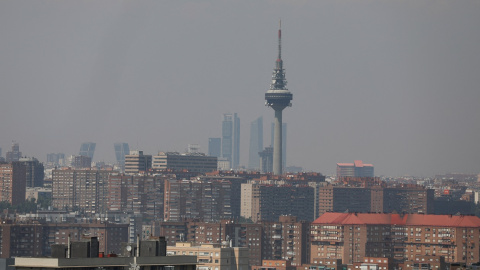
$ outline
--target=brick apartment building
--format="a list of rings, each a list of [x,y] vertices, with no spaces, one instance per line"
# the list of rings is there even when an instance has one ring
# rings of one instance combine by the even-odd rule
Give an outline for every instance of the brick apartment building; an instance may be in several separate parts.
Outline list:
[[[263,221],[276,221],[281,215],[290,215],[297,216],[300,220],[313,221],[315,212],[314,193],[315,189],[307,184],[293,184],[285,181],[277,182],[252,181],[241,185],[241,216],[245,218],[250,219],[254,222]]]
[[[206,181],[192,180],[181,180],[169,179],[165,181],[164,198],[164,221],[180,221],[185,218],[189,219],[198,218],[209,221],[215,221],[232,218],[231,205],[231,182],[223,180]]]
[[[151,220],[162,219],[164,211],[164,180],[169,176],[140,174],[130,175],[115,173],[111,173],[108,178],[107,191],[108,189],[107,198],[108,204],[107,209],[112,212],[126,212],[136,214],[143,214],[145,218]]]
[[[8,163],[0,163],[0,201],[5,201],[13,205],[16,205],[25,202],[26,184],[26,167],[21,162],[15,161]]]
[[[56,209],[79,210],[83,212],[92,214],[97,213],[104,213],[107,208],[107,193],[108,195],[107,185],[108,176],[112,172],[107,170],[85,169],[78,169],[66,168],[64,169],[56,169],[52,171],[52,206]]]
[[[379,185],[362,187],[356,186],[337,186],[329,185],[318,188],[319,210],[319,215],[328,212],[359,212],[366,213],[370,212],[381,213],[389,213],[393,212],[402,213],[413,213],[434,214],[434,189],[427,189],[423,186],[411,185],[407,185],[396,187],[386,187]]]
[[[406,214],[354,213],[326,213],[311,224],[311,242],[310,263],[314,264],[326,258],[337,258],[342,259],[343,263],[348,264],[363,262],[365,257],[380,257],[393,258],[397,263],[409,262],[407,269],[412,269],[413,265],[423,258],[433,262],[442,255],[446,262],[463,262],[467,264],[480,261],[479,254],[480,218],[473,216],[431,215],[417,214]],[[435,256],[430,258],[424,256]]]
[[[188,220],[180,222],[154,222],[150,225],[144,225],[144,230],[148,230],[149,234],[143,234],[144,239],[153,236],[165,236],[166,241],[168,246],[173,246],[178,242],[184,242],[195,243],[196,245],[209,244],[218,244],[229,242],[235,247],[246,247],[250,250],[249,259],[250,266],[261,265],[264,259],[276,260],[285,258],[290,262],[292,266],[297,266],[309,262],[309,243],[310,223],[305,221],[298,221],[296,217],[288,216],[282,216],[276,221],[267,221],[256,223],[239,223],[229,220],[223,220],[219,222],[212,223],[195,220]]]

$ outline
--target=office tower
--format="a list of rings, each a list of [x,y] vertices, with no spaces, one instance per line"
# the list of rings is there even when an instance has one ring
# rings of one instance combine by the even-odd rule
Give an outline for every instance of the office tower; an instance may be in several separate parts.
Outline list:
[[[218,158],[221,157],[221,138],[209,138],[208,145],[208,156],[213,156]]]
[[[149,170],[152,166],[152,156],[150,155],[145,155],[144,156],[143,151],[132,150],[129,155],[125,155],[125,173],[128,174],[136,174],[140,172],[145,172]]]
[[[125,155],[129,154],[130,152],[128,143],[114,143],[114,147],[116,160],[117,164],[122,168],[123,171],[125,164]]]
[[[287,146],[286,148],[287,142],[287,123],[283,123],[282,126],[282,168],[284,172],[286,168],[286,162]],[[275,145],[274,144],[274,133],[275,125],[273,122],[271,125],[271,146]]]
[[[240,120],[235,112],[234,114],[227,113],[223,115],[222,130],[222,157],[227,159],[230,163],[232,169],[237,168],[239,164],[240,154]]]
[[[158,155],[153,157],[152,168],[159,170],[165,170],[169,169],[171,170],[178,171],[187,170],[191,172],[196,172],[203,173],[215,171],[217,170],[217,157],[206,156],[205,154],[201,153],[189,153],[181,154],[177,152],[159,152]]]
[[[2,148],[0,148],[0,157],[2,157]]]
[[[26,187],[43,187],[44,175],[44,167],[42,163],[40,162],[35,158],[20,158],[19,163],[23,164],[25,166],[26,172]]]
[[[251,122],[250,131],[250,140],[249,155],[249,159],[248,168],[258,170],[260,165],[260,157],[259,152],[263,151],[263,118],[259,116],[255,121]]]
[[[374,177],[374,168],[372,164],[365,164],[360,160],[355,160],[354,163],[337,163],[337,178],[344,177]]]
[[[6,162],[9,162],[18,161],[22,155],[22,152],[19,151],[19,144],[14,142],[12,146],[12,149],[6,153]]]
[[[56,165],[64,165],[65,161],[65,154],[63,153],[51,153],[47,154],[47,164]]]
[[[262,151],[258,153],[260,157],[260,171],[263,173],[271,173],[273,170],[273,147],[264,147],[266,148]]]
[[[82,143],[80,148],[79,155],[84,156],[90,157],[93,162],[94,150],[95,152],[96,143],[90,142],[85,142],[87,143]]]
[[[272,82],[269,90],[265,94],[266,105],[275,110],[275,119],[274,140],[273,147],[274,151],[273,156],[273,173],[277,175],[281,175],[283,171],[282,166],[282,156],[283,158],[282,149],[282,112],[287,106],[291,106],[291,101],[293,97],[291,93],[286,87],[287,82],[285,76],[285,71],[283,67],[283,61],[281,57],[281,27],[278,31],[278,55],[272,77]]]
[[[71,166],[76,169],[87,168],[91,168],[92,160],[90,157],[81,155],[77,155],[79,156],[71,156]]]
[[[13,205],[17,205],[22,203],[25,201],[26,185],[26,166],[19,162],[12,162],[10,163],[4,163],[0,164],[0,201],[5,201]]]
[[[200,150],[200,145],[198,144],[188,144],[187,151],[187,153],[193,154],[198,153],[202,152]]]

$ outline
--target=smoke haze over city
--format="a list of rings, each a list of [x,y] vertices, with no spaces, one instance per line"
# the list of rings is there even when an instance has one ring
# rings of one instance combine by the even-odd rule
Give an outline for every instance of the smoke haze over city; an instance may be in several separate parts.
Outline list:
[[[115,161],[113,142],[128,142],[131,150],[136,149],[155,155],[159,151],[184,151],[188,144],[200,144],[202,152],[207,152],[208,137],[221,137],[222,113],[237,113],[241,121],[241,164],[248,165],[249,123],[263,115],[265,147],[270,144],[270,126],[274,111],[264,106],[264,95],[268,88],[277,53],[278,20],[282,20],[282,54],[289,89],[294,96],[292,108],[285,108],[282,121],[288,124],[287,165],[303,166],[304,170],[333,174],[336,162],[353,162],[356,158],[374,164],[376,175],[404,175],[428,176],[449,172],[478,173],[480,154],[480,2],[476,0],[445,1],[441,0],[410,1],[354,0],[304,1],[0,1],[0,84],[1,88],[0,109],[0,146],[4,154],[15,140],[24,154],[44,161],[47,153],[77,154],[82,142],[96,142],[95,161]]]

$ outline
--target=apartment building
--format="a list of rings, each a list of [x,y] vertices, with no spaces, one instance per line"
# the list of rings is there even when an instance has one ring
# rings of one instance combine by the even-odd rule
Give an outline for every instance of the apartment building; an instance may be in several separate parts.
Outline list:
[[[308,251],[310,247],[309,243],[310,223],[305,221],[297,221],[297,218],[292,216],[280,216],[278,221],[274,222],[262,222],[264,243],[263,242],[262,258],[273,260],[278,260],[287,259],[292,266],[298,266],[309,262],[309,253]]]
[[[359,212],[366,213],[370,212],[383,213],[389,213],[393,212],[402,213],[413,213],[434,214],[434,189],[427,189],[423,186],[411,185],[407,185],[395,187],[386,187],[378,185],[362,187],[358,186],[338,186],[329,185],[318,188],[318,200],[319,216],[326,212]]]
[[[379,257],[394,258],[396,262],[403,262],[407,261],[416,262],[423,256],[436,256],[431,259],[443,256],[446,262],[463,262],[467,264],[479,261],[479,254],[480,218],[473,216],[429,215],[423,214],[403,214],[357,213],[326,213],[311,224],[311,242],[310,263],[316,263],[325,258],[340,258],[346,265],[364,261],[365,257]]]
[[[308,185],[308,183],[302,184],[293,184],[285,181],[279,182],[269,182],[252,181],[241,185],[241,215],[245,218],[250,219],[254,222],[261,221],[276,221],[281,215],[292,215],[296,216],[301,220],[313,221],[315,212],[314,193],[314,188]]]
[[[167,179],[165,182],[165,189],[164,221],[180,221],[186,218],[199,218],[208,221],[216,221],[224,219],[229,219],[232,217],[231,206],[231,182],[223,180],[214,181],[184,180]]]
[[[5,201],[13,205],[19,204],[25,201],[26,185],[26,167],[21,163],[17,161],[7,163],[0,163],[0,201]]]
[[[52,206],[57,209],[80,210],[90,214],[99,213],[104,213],[107,208],[107,196],[108,192],[107,187],[108,176],[111,171],[103,170],[63,168],[65,169],[56,169],[52,171]]]
[[[107,198],[109,211],[118,212],[125,212],[144,215],[144,218],[152,220],[163,218],[164,204],[164,180],[168,176],[140,174],[132,175],[113,173],[108,176],[108,191]]]

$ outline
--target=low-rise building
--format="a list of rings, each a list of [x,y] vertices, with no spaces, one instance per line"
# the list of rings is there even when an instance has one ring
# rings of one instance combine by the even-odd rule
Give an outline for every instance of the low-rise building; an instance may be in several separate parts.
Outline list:
[[[191,243],[182,242],[184,243],[178,243],[174,246],[167,246],[167,255],[184,255],[197,256],[197,270],[249,270],[249,250],[245,247],[229,247],[227,241],[226,246],[222,246],[219,244],[204,244],[196,246]]]

